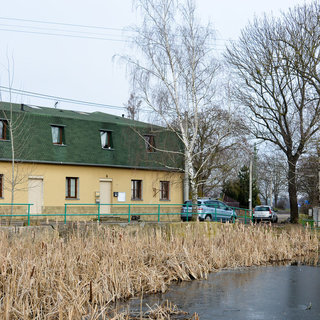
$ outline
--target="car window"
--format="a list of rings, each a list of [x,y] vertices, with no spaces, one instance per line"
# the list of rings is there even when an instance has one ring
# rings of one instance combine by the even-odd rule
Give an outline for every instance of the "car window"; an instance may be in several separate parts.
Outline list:
[[[269,211],[269,207],[265,206],[261,206],[263,207],[257,207],[256,206],[255,211]]]
[[[229,209],[228,208],[224,203],[220,202],[219,203],[219,208],[225,210]]]
[[[218,204],[217,201],[205,201],[205,205],[208,207],[213,208],[218,208]]]
[[[191,207],[192,205],[192,201],[188,200],[189,201],[185,201],[183,205],[183,207],[188,207],[186,206]],[[197,203],[199,207],[201,204],[201,202],[199,201]]]

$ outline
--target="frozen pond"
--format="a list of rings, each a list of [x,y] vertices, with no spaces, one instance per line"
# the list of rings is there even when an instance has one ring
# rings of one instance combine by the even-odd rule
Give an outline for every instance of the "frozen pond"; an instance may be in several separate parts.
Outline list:
[[[320,319],[320,268],[308,266],[272,266],[237,270],[227,270],[216,273],[210,274],[207,280],[186,282],[173,285],[167,293],[147,297],[143,302],[150,305],[161,303],[167,299],[191,314],[197,312],[202,320],[232,319],[243,320],[252,319],[256,320],[263,319],[286,319],[295,320]],[[130,309],[139,310],[140,300],[130,300]]]

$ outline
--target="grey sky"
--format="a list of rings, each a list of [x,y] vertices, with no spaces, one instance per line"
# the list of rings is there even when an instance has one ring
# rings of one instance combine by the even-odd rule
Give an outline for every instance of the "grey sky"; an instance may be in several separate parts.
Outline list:
[[[1,19],[8,18],[48,21],[60,23],[103,27],[108,28],[122,29],[139,22],[139,18],[132,8],[131,0],[27,0],[2,1],[0,20],[0,86],[8,86],[8,75],[7,70],[9,64],[13,81],[12,88],[60,97],[75,99],[122,107],[128,99],[130,91],[130,86],[126,78],[125,67],[111,61],[114,54],[129,53],[130,49],[128,44],[123,40],[127,39],[130,33],[112,29],[93,29],[49,24],[29,23],[25,21]],[[270,0],[266,1],[254,0],[197,0],[198,13],[205,24],[209,19],[217,31],[217,50],[223,50],[224,39],[237,39],[241,30],[254,15],[260,15],[264,12],[277,14],[282,10],[286,10],[296,4],[301,4],[305,2],[300,0]],[[14,95],[12,101],[47,106],[53,106],[55,101],[45,100],[19,95]],[[69,30],[78,31],[73,36],[91,37],[113,39],[117,41],[58,36],[42,35],[36,33],[54,33],[71,34]],[[101,109],[90,107],[81,107],[81,110],[99,110],[104,112],[122,114],[123,110],[108,108]],[[59,101],[59,107],[66,108],[80,109],[79,106]],[[2,90],[2,100],[8,100],[8,95]],[[3,29],[17,30],[19,32],[5,31]],[[23,33],[26,31],[35,33]]]

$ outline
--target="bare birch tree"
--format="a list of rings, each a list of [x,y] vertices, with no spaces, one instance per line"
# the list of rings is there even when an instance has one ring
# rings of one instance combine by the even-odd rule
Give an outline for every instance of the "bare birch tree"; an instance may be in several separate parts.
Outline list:
[[[296,172],[297,163],[311,138],[319,131],[320,107],[320,80],[319,73],[320,51],[320,6],[318,2],[302,5],[298,6],[283,15],[279,18],[267,17],[256,19],[243,30],[240,39],[228,47],[226,56],[227,60],[237,76],[234,85],[234,96],[241,106],[245,107],[249,120],[249,127],[256,138],[264,140],[275,145],[285,154],[288,166],[288,185],[291,213],[291,222],[296,223],[298,219]]]
[[[4,174],[4,189],[10,192],[10,203],[11,201],[10,212],[13,215],[16,192],[26,190],[26,183],[33,169],[31,164],[29,168],[25,168],[24,166],[20,165],[22,156],[28,154],[29,138],[28,129],[25,124],[25,122],[27,115],[24,111],[24,105],[20,104],[20,110],[17,109],[17,105],[13,103],[12,87],[14,79],[14,68],[10,66],[14,64],[13,57],[11,64],[8,57],[8,65],[7,69],[8,77],[8,96],[9,102],[4,104],[3,108],[0,107],[0,118],[5,119],[6,133],[6,139],[10,141],[10,156],[8,153],[8,158],[11,164],[10,171]]]
[[[199,112],[211,105],[214,98],[215,91],[214,81],[218,69],[218,65],[213,56],[212,46],[213,32],[210,26],[203,26],[198,22],[193,1],[187,0],[183,2],[175,0],[137,0],[138,7],[141,11],[143,18],[142,26],[136,30],[138,35],[135,40],[135,44],[141,55],[138,59],[127,57],[127,61],[132,68],[132,77],[134,89],[143,100],[144,108],[150,108],[161,120],[165,126],[176,133],[183,143],[186,163],[190,181],[192,198],[193,202],[196,203],[197,193],[197,173],[194,167],[195,148],[199,126]],[[186,119],[193,119],[188,122],[188,127],[186,127]],[[178,130],[173,124],[178,124]],[[204,159],[204,163],[208,160]]]

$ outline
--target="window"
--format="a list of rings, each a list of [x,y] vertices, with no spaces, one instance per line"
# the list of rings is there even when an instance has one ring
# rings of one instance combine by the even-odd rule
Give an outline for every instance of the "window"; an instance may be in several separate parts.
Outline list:
[[[142,200],[142,180],[131,180],[132,184],[131,191],[131,199],[134,200]]]
[[[72,199],[78,198],[78,179],[80,178],[74,177],[66,177],[66,198],[74,198]]]
[[[169,200],[169,181],[160,181],[160,200]]]
[[[64,137],[64,127],[62,126],[51,126],[52,136],[52,140],[53,144],[59,145],[63,145],[65,144]]]
[[[101,147],[104,149],[111,149],[113,147],[112,142],[112,133],[111,131],[107,131],[101,130],[100,133],[101,143]]]
[[[219,208],[225,210],[229,209],[228,208],[224,203],[220,202],[219,203]]]
[[[155,139],[153,135],[145,135],[144,137],[146,145],[146,148],[147,152],[153,152],[157,151],[154,149],[156,148],[155,143]]]
[[[219,202],[217,201],[206,201],[205,204],[207,207],[215,208],[219,208]]]
[[[0,198],[3,198],[3,174],[0,174]]]
[[[0,120],[0,140],[7,140],[7,132],[8,122],[5,120]]]

